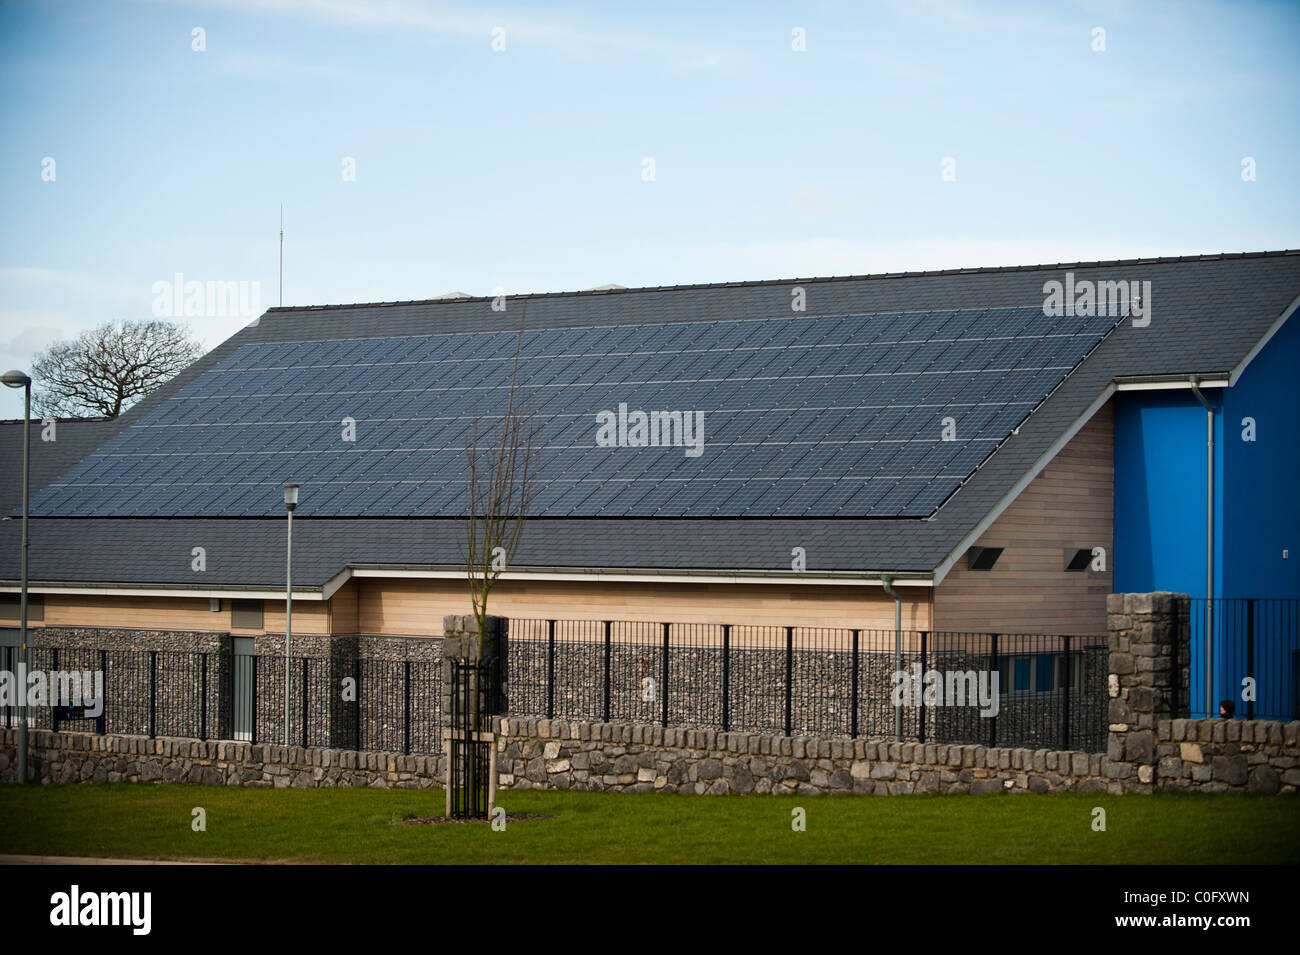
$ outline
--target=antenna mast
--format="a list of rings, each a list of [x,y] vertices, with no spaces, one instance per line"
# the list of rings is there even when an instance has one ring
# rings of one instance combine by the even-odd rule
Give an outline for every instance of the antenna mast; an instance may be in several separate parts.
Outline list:
[[[281,203],[280,212],[280,241],[279,264],[279,304],[282,308],[283,302],[283,240],[284,236],[283,223],[283,206]]]

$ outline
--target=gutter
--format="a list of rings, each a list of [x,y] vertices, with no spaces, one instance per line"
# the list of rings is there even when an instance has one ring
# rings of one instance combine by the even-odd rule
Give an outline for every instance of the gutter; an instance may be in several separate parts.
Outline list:
[[[1195,377],[1189,379],[1191,390],[1206,410],[1207,436],[1207,453],[1206,460],[1207,482],[1206,509],[1206,588],[1205,657],[1205,714],[1207,719],[1214,715],[1213,657],[1214,653],[1213,637],[1214,557],[1215,530],[1214,525],[1214,408],[1202,393]]]

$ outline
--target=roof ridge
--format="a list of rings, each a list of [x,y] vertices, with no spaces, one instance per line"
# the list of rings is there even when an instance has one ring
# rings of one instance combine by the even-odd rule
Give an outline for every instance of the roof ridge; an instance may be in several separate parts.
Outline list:
[[[509,294],[507,298],[514,300],[633,294],[647,292],[774,286],[802,283],[818,283],[945,276],[967,274],[992,274],[1109,266],[1116,267],[1123,266],[1267,258],[1300,255],[1300,248],[1249,252],[1224,252],[1177,256],[1163,256],[1006,266],[985,266],[944,269],[855,274],[838,276],[819,276],[617,288],[600,288],[579,290]],[[296,312],[424,305],[451,305],[490,302],[502,296],[484,295],[452,299],[437,297],[423,299],[296,306],[279,306],[267,308],[266,313]]]

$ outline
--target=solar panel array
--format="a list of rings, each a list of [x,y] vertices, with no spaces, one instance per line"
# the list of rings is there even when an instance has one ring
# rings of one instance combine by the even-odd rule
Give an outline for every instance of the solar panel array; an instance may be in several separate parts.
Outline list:
[[[516,394],[524,398],[536,430],[536,485],[530,516],[828,517],[925,516],[933,513],[1114,325],[1112,318],[1052,319],[1033,307],[536,330],[521,336]],[[485,436],[501,421],[515,357],[517,332],[251,344],[240,348],[101,447],[36,498],[32,513],[69,516],[282,516],[282,482],[302,482],[299,516],[464,516],[467,512],[467,438],[475,421]],[[637,446],[636,412],[681,412],[683,430],[672,416],[657,419],[666,446]],[[700,453],[695,455],[684,430],[698,420],[703,426]],[[612,422],[603,437],[624,440],[622,446],[599,446],[599,424]]]

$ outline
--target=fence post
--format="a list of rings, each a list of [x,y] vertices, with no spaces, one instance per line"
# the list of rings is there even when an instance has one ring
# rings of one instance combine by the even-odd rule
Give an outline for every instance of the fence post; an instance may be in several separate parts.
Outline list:
[[[103,699],[99,701],[101,713],[96,722],[98,735],[105,735],[108,711],[109,681],[107,662],[107,651],[100,649],[100,669],[103,681],[102,687]]]
[[[155,738],[156,732],[156,651],[149,651],[149,721],[148,734],[149,738]]]
[[[359,655],[353,661],[354,695],[353,706],[354,728],[354,750],[361,751],[361,664]]]
[[[57,733],[59,725],[59,700],[52,695],[57,692],[56,687],[52,685],[49,690],[53,691],[51,697],[52,708],[51,706],[52,731]],[[59,670],[59,652],[57,648],[53,648],[51,652],[52,656],[51,675]]]
[[[1255,679],[1255,598],[1250,598],[1246,600],[1247,610],[1246,647],[1247,676],[1254,679],[1257,687],[1259,681]],[[1255,699],[1256,693],[1252,693],[1251,697],[1246,706],[1246,719],[1255,719]]]
[[[793,627],[786,627],[785,695],[784,734],[790,737],[792,729],[792,694],[793,648]]]
[[[611,705],[610,701],[611,691],[611,621],[603,621],[604,635],[604,653],[603,676],[604,693],[603,706],[603,719],[607,724],[611,720]]]
[[[403,695],[402,710],[403,714],[402,724],[406,730],[406,735],[404,735],[402,752],[407,755],[411,755],[411,661],[407,660],[403,668],[404,678],[406,685],[406,690]]]
[[[927,671],[927,649],[928,631],[920,631],[920,662],[921,680],[919,710],[919,720],[918,741],[924,743],[926,735],[926,708],[924,687],[925,675]]]
[[[555,620],[548,620],[547,653],[547,693],[546,710],[548,719],[554,719],[555,652]]]
[[[302,680],[301,684],[302,694],[302,748],[306,749],[308,745],[308,719],[309,713],[308,696],[309,674],[309,661],[308,657],[302,657]]]
[[[860,633],[859,629],[852,629],[851,669],[851,695],[850,718],[850,736],[854,738],[858,737],[859,707],[859,645]]]
[[[1070,635],[1064,635],[1064,680],[1062,710],[1062,739],[1061,750],[1070,750],[1069,742],[1070,724],[1070,704],[1072,660],[1071,655],[1071,639]]]
[[[730,732],[729,707],[729,698],[730,694],[729,677],[730,637],[731,625],[724,623],[723,628],[722,673],[722,727],[724,732]]]
[[[251,658],[251,678],[250,682],[251,708],[250,731],[250,744],[257,744],[257,728],[258,696],[257,687],[258,657],[254,654]]]
[[[991,660],[990,673],[995,672],[997,668],[998,652],[998,634],[995,633],[990,635],[991,639]],[[993,749],[996,745],[997,716],[989,717],[990,724],[989,741],[988,746]]]
[[[661,685],[661,725],[667,728],[669,711],[668,702],[669,658],[670,624],[665,622],[662,626],[663,635]]]
[[[201,693],[200,706],[200,739],[207,741],[207,721],[208,665],[208,652],[203,652],[200,658],[201,668],[200,689]]]

